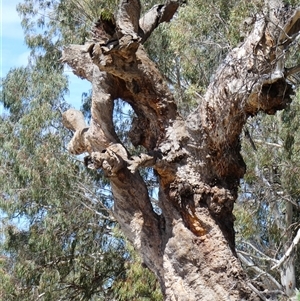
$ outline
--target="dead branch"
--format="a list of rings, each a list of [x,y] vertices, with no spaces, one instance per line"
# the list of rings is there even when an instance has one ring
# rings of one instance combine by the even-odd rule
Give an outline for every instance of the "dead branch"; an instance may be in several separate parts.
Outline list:
[[[290,246],[282,257],[271,269],[271,270],[278,269],[285,261],[289,259],[298,243],[299,243],[300,239],[300,228],[299,228],[296,235],[293,240]]]

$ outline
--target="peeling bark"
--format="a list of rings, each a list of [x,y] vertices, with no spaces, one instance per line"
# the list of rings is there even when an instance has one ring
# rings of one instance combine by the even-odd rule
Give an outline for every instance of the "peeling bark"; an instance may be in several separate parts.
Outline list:
[[[217,71],[214,78],[200,102],[198,108],[185,120],[178,114],[174,98],[162,76],[147,56],[142,45],[159,23],[169,22],[180,5],[180,1],[169,1],[165,4],[155,6],[140,18],[140,5],[138,0],[124,1],[120,2],[116,20],[109,23],[97,22],[93,30],[94,36],[93,42],[83,46],[71,45],[65,49],[62,60],[73,68],[74,73],[91,81],[93,90],[90,128],[86,127],[80,115],[76,121],[74,110],[64,113],[64,125],[76,132],[68,148],[75,154],[86,152],[90,154],[94,168],[102,168],[110,179],[115,203],[115,216],[125,234],[139,252],[145,263],[158,277],[166,300],[258,300],[235,254],[233,205],[237,197],[239,181],[243,176],[246,168],[240,153],[239,137],[247,118],[262,111],[270,115],[282,109],[291,101],[293,90],[284,67],[284,49],[299,30],[300,16],[298,10],[285,21],[281,19],[271,23],[262,15],[257,16],[253,30],[244,43],[231,51]],[[129,135],[134,146],[143,145],[148,153],[132,157],[116,136],[112,119],[113,103],[116,98],[121,98],[132,106],[137,116],[134,120]],[[157,171],[160,187],[159,196],[160,216],[154,212],[145,184],[137,169],[151,165]]]

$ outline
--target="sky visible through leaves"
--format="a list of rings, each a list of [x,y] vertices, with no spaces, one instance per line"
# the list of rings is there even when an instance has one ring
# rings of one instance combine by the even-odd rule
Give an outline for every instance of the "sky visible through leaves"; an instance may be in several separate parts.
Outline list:
[[[14,67],[26,66],[30,51],[25,44],[23,31],[21,25],[21,19],[16,11],[16,7],[20,0],[0,0],[0,38],[0,76],[1,78],[5,77],[9,70]],[[90,88],[90,83],[81,79],[74,75],[70,70],[66,68],[66,74],[68,75],[70,83],[69,88],[69,93],[65,96],[67,101],[74,107],[79,109],[81,105],[82,92],[87,92]],[[0,115],[4,112],[3,106],[0,104]]]

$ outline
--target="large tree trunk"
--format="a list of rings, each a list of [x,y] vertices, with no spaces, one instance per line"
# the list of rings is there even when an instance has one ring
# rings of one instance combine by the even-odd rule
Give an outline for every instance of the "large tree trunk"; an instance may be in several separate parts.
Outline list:
[[[240,153],[239,136],[248,117],[262,111],[271,114],[285,107],[294,91],[286,78],[290,70],[284,69],[283,52],[292,41],[294,33],[298,32],[299,11],[293,12],[285,23],[275,18],[269,24],[263,15],[257,16],[253,31],[242,45],[232,50],[219,68],[205,95],[200,99],[198,108],[185,120],[179,115],[172,94],[154,63],[149,60],[142,45],[160,22],[169,22],[179,6],[179,1],[168,1],[165,5],[155,6],[141,19],[139,0],[121,1],[116,21],[99,21],[94,28],[94,42],[83,46],[71,45],[64,50],[63,61],[73,68],[74,73],[92,82],[93,91],[90,127],[86,127],[82,116],[75,110],[64,112],[64,125],[76,132],[68,147],[72,154],[90,153],[90,166],[101,168],[110,179],[114,198],[114,213],[125,234],[139,252],[145,263],[158,277],[166,300],[254,300],[258,299],[249,284],[235,253],[233,205],[236,199],[239,182],[245,172],[245,165]],[[131,157],[116,135],[112,119],[113,103],[116,98],[121,98],[132,106],[136,114],[129,135],[134,146],[143,145],[148,153]],[[159,181],[159,204],[162,213],[157,215],[153,210],[146,186],[137,169],[151,165],[157,173]]]

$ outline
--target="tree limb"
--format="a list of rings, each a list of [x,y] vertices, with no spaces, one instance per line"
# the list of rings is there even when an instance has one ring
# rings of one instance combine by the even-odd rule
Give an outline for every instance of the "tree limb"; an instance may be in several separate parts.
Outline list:
[[[172,1],[168,0],[163,6],[162,4],[158,5],[154,5],[139,21],[139,25],[142,31],[142,43],[145,43],[146,41],[150,36],[154,29],[158,27],[159,24],[165,22],[169,22],[172,18],[175,13],[182,2],[183,1]]]
[[[63,121],[63,125],[67,128],[75,132],[73,137],[69,143],[68,147],[68,151],[73,154],[81,154],[91,149],[90,145],[87,139],[87,134],[88,128],[86,125],[82,112],[74,109],[70,109],[63,113],[62,117]]]
[[[300,228],[299,228],[296,235],[293,240],[293,241],[290,246],[282,257],[277,263],[277,264],[272,267],[271,270],[273,270],[280,267],[291,255],[298,243],[299,243],[300,239]]]
[[[91,45],[89,44],[85,44],[87,45],[70,45],[66,47],[64,47],[62,54],[61,62],[64,63],[68,64],[72,69],[73,73],[83,79],[86,79],[91,82],[93,81],[93,74],[94,66],[88,51]]]
[[[259,251],[259,253],[263,256],[261,257],[251,254],[248,253],[240,250],[238,250],[238,252],[244,255],[246,255],[260,260],[272,262],[275,263],[273,262],[277,262],[276,260],[267,256],[263,253]],[[255,250],[257,250],[256,247]]]
[[[287,46],[287,45],[291,43],[298,34],[300,30],[300,8],[296,8],[298,9],[295,9],[293,14],[288,20],[285,24],[282,30],[278,40],[278,44],[283,44],[286,48]]]
[[[290,68],[286,68],[285,71],[285,76],[287,77],[299,72],[300,72],[300,65],[298,65]]]
[[[131,35],[132,39],[134,40],[138,40],[139,24],[140,15],[141,7],[140,0],[121,0],[119,6],[116,19],[117,26],[117,30],[120,32],[117,34],[119,39],[122,38],[120,34],[125,35]]]

